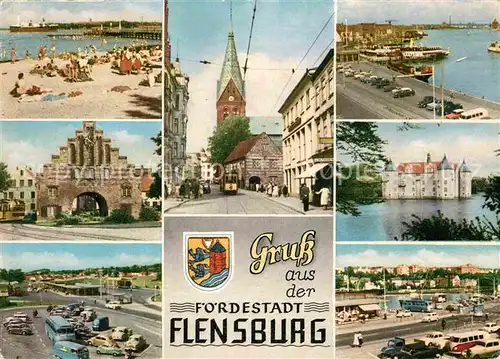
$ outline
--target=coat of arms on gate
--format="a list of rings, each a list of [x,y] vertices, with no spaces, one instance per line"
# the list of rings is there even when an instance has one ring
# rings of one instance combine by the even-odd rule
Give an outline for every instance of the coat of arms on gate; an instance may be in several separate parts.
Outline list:
[[[228,283],[232,275],[233,259],[233,232],[207,232],[205,233],[184,233],[184,264],[186,279],[196,288],[203,291],[212,291],[220,289]]]

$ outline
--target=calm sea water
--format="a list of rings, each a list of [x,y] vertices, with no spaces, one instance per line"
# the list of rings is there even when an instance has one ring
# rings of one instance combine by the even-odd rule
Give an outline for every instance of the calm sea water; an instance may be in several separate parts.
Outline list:
[[[0,32],[0,60],[2,60],[3,52],[4,47],[6,50],[6,56],[3,60],[10,59],[10,48],[15,47],[17,58],[24,58],[28,49],[33,57],[37,57],[40,45],[45,45],[50,51],[51,44],[56,44],[56,53],[67,51],[76,52],[80,47],[83,51],[86,46],[93,45],[100,51],[104,51],[111,50],[115,45],[119,47],[131,45],[133,39],[113,38],[106,38],[107,44],[95,39],[74,40],[63,38],[57,38],[54,40],[50,34],[44,33],[11,33],[2,29]],[[75,34],[75,32],[67,31],[61,31],[54,34]],[[155,44],[160,42],[152,40],[145,40],[150,44]]]
[[[402,223],[403,221],[410,222],[413,214],[423,218],[427,218],[441,210],[445,216],[456,220],[467,219],[472,220],[478,216],[482,218],[483,212],[492,222],[495,218],[494,213],[486,209],[480,208],[484,203],[484,199],[481,195],[477,195],[472,198],[467,200],[393,200],[382,203],[370,205],[360,206],[361,216],[356,217],[340,214],[336,214],[336,225],[337,241],[384,241],[391,240],[395,237],[401,238],[402,233],[405,229]]]
[[[454,89],[478,97],[484,96],[487,99],[500,102],[500,53],[494,53],[487,51],[487,47],[492,43],[500,40],[500,31],[480,30],[462,30],[427,30],[428,36],[423,38],[419,43],[430,46],[434,45],[450,49],[450,55],[443,61],[444,87],[450,89]],[[439,87],[441,79],[441,66],[437,66],[435,83]],[[465,60],[458,62],[456,60],[467,56]]]

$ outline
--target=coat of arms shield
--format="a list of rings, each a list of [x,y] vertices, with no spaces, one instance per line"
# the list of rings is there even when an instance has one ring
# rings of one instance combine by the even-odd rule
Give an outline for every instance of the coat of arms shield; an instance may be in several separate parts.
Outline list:
[[[231,232],[190,232],[184,234],[184,270],[187,281],[196,288],[203,291],[213,291],[218,290],[225,286],[231,278],[233,266],[233,242],[234,234]]]

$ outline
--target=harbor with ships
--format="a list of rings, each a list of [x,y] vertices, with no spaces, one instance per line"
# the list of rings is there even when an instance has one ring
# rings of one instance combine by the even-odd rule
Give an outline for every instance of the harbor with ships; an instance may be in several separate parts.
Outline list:
[[[499,77],[493,75],[498,72],[498,61],[500,61],[500,34],[497,17],[490,22],[486,24],[473,24],[455,25],[450,22],[438,25],[395,25],[396,20],[386,20],[386,23],[371,23],[349,24],[345,21],[337,24],[337,62],[338,114],[340,118],[364,118],[443,119],[456,109],[466,111],[479,109],[483,110],[480,118],[500,118]],[[441,103],[457,105],[448,107],[450,111],[423,110],[417,106],[423,99],[432,96],[436,107]],[[394,102],[392,94],[403,88],[408,90],[408,96],[393,96],[399,99]]]

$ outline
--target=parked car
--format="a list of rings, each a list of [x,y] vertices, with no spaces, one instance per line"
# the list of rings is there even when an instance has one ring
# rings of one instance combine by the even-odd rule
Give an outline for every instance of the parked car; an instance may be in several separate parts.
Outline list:
[[[435,99],[435,100],[427,104],[425,107],[428,111],[434,111],[437,106],[441,103],[441,100]]]
[[[350,70],[346,71],[344,73],[345,78],[346,77],[354,77],[354,71]]]
[[[124,351],[119,347],[117,346],[101,345],[96,349],[96,353],[98,354],[102,354],[116,356],[122,356],[124,355]]]
[[[378,82],[379,83],[375,86],[378,88],[385,88],[383,87],[387,86],[391,84],[391,81],[389,79],[383,78]]]
[[[445,115],[445,119],[460,119],[461,114],[464,112],[464,109],[456,109]]]
[[[122,341],[127,341],[133,333],[132,329],[127,327],[117,327],[112,329],[111,336],[113,340]]]
[[[484,358],[491,354],[495,353],[500,350],[500,339],[497,338],[491,339],[486,339],[482,341],[477,342],[476,345],[468,349],[467,351],[470,352],[470,358],[477,359]],[[464,351],[461,355],[466,356]]]
[[[420,108],[424,108],[428,105],[427,104],[434,102],[434,100],[435,100],[433,96],[425,96],[423,99],[418,102],[417,106]]]
[[[489,333],[497,332],[500,328],[497,324],[493,322],[488,322],[490,323],[486,323],[485,326],[480,329],[480,330],[485,331]]]
[[[429,313],[422,318],[422,322],[432,322],[440,320],[439,319],[439,315],[438,317],[437,313],[432,312],[430,313]]]
[[[203,185],[203,192],[206,194],[211,193],[211,190],[210,181],[205,181]]]
[[[401,90],[393,92],[393,97],[396,98],[400,98],[407,97],[415,95],[415,91],[413,89],[409,88],[402,88]]]
[[[121,303],[116,301],[113,301],[109,302],[105,305],[106,307],[107,308],[115,310],[120,309],[121,309]]]
[[[414,316],[413,315],[413,313],[412,313],[408,310],[403,310],[399,311],[396,315],[397,318],[410,317]]]
[[[84,310],[84,311],[80,313],[80,318],[86,322],[89,322],[95,320],[97,316],[95,312],[95,311]]]
[[[383,87],[383,89],[384,92],[390,92],[395,89],[399,87],[395,84],[390,84]]]
[[[426,334],[425,337],[417,338],[414,340],[417,342],[419,341],[424,343],[426,346],[430,346],[430,345],[442,348],[445,346],[448,338],[442,332],[436,331],[435,332],[431,332]]]
[[[94,320],[92,326],[92,330],[97,331],[104,331],[109,329],[109,318],[105,316],[102,316],[95,319]]]
[[[25,324],[16,324],[18,325],[13,325],[8,327],[7,330],[9,334],[26,335],[32,335],[33,333],[32,329],[29,325]]]
[[[116,342],[110,337],[110,335],[99,334],[91,338],[87,341],[87,344],[91,346],[100,346],[104,345],[109,346],[117,346]]]
[[[125,349],[129,349],[133,351],[141,351],[145,349],[148,345],[145,339],[142,335],[132,335],[129,339],[125,344]]]

